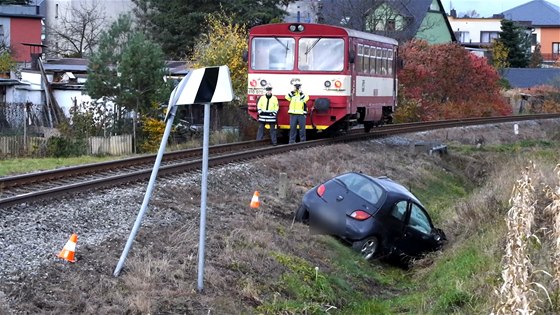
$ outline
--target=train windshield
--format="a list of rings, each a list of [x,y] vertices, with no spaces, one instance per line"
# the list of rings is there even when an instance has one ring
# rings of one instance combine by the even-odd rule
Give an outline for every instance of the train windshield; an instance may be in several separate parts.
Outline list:
[[[299,70],[310,71],[342,71],[344,66],[344,40],[341,38],[300,38],[298,45],[298,66]]]
[[[251,64],[251,68],[255,70],[293,70],[295,59],[295,38],[275,37],[255,37],[252,41]]]

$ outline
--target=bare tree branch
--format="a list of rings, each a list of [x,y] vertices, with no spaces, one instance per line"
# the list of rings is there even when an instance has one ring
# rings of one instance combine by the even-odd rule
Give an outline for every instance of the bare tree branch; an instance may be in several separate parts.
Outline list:
[[[106,20],[105,12],[99,1],[81,2],[79,8],[73,8],[71,4],[65,8],[64,12],[59,18],[57,23],[50,27],[46,27],[49,40],[49,44],[48,53],[60,56],[81,58],[92,54],[96,48]]]

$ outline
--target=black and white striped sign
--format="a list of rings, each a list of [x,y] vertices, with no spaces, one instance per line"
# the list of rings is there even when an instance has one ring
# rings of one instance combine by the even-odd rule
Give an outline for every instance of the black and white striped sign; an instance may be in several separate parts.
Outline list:
[[[230,102],[233,98],[233,93],[230,75],[228,66],[225,66],[201,68],[190,71],[186,77],[184,77],[170,95],[169,107],[176,105],[205,104],[209,103]]]

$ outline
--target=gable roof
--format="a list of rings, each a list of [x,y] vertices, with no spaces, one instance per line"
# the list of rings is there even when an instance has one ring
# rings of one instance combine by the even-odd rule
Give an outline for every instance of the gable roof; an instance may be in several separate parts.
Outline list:
[[[505,19],[516,21],[531,21],[533,26],[560,26],[560,6],[556,5],[544,0],[534,0],[503,12],[502,13]]]
[[[323,23],[340,26],[344,19],[349,23],[342,25],[343,27],[364,31],[365,23],[364,19],[367,14],[383,4],[388,5],[405,18],[410,24],[402,31],[388,33],[383,31],[375,31],[374,33],[394,38],[401,42],[409,40],[415,37],[428,13],[431,5],[434,0],[383,0],[374,1],[367,6],[368,1],[358,0],[348,0],[343,2],[334,0],[322,0],[319,13]],[[447,18],[447,15],[444,10],[441,0],[435,0],[438,4],[445,22],[453,41],[455,41],[454,33]]]
[[[506,68],[504,70],[503,77],[508,80],[512,87],[517,88],[529,88],[541,85],[548,85],[552,84],[556,80],[560,80],[560,68]]]

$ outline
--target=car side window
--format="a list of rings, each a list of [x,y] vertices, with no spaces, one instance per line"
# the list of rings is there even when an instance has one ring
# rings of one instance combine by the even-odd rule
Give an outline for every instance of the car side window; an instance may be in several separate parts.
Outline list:
[[[429,219],[426,213],[416,204],[412,204],[411,214],[409,222],[409,226],[423,233],[427,234],[431,234],[432,230],[431,224]]]
[[[406,210],[407,206],[407,201],[401,201],[393,205],[393,207],[391,213],[392,216],[401,221],[404,221],[405,219]]]

